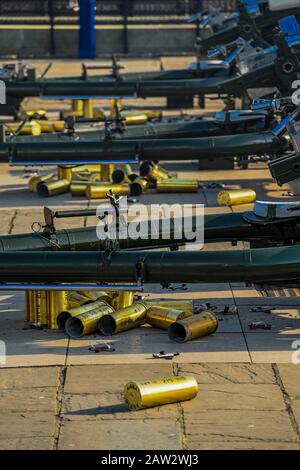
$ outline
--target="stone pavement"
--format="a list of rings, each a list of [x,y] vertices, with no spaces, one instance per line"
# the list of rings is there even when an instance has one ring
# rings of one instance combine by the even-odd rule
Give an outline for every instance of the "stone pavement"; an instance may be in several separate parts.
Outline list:
[[[216,306],[235,305],[239,313],[232,315],[219,314],[220,326],[214,335],[181,345],[171,343],[164,332],[147,326],[110,338],[92,335],[76,341],[67,339],[62,332],[30,329],[24,322],[24,297],[22,293],[0,292],[0,340],[6,342],[7,362],[0,370],[0,449],[251,449],[300,449],[300,365],[292,365],[293,343],[300,340],[300,309],[297,290],[267,290],[264,296],[255,286],[241,283],[218,284],[200,284],[189,286],[187,291],[173,291],[152,285],[147,286],[145,295],[154,298],[191,298],[197,303],[210,302]],[[44,200],[28,192],[22,169],[9,169],[5,164],[0,167],[0,234],[30,232],[33,221],[43,222],[43,205],[55,208],[84,208],[97,206],[97,201],[63,195]],[[147,379],[189,373],[196,376],[199,383],[199,394],[193,401],[134,412],[127,411],[122,398],[123,386],[131,379]],[[216,182],[225,183],[228,188],[250,187],[255,189],[259,199],[288,200],[287,190],[292,189],[299,194],[299,183],[280,188],[273,182],[265,165],[256,165],[247,170],[199,171],[196,162],[165,165],[168,169],[178,171],[180,177],[196,178],[205,183]],[[219,190],[206,188],[195,194],[180,194],[180,202],[205,203],[207,214],[230,210],[218,207],[216,198]],[[167,194],[163,196],[151,191],[138,199],[145,204],[178,201],[178,195]],[[93,217],[76,219],[58,220],[57,227],[93,225],[97,220]],[[93,342],[113,343],[117,351],[113,353],[91,353],[88,348]],[[163,349],[170,351],[178,350],[181,354],[170,361],[152,359],[152,353]],[[272,324],[271,331],[250,331],[249,322],[262,320]],[[273,305],[277,312],[272,314],[254,313],[250,308],[256,305]],[[247,245],[241,243],[235,248],[228,243],[209,244],[205,249],[237,249]],[[146,64],[150,68],[158,67],[157,62],[150,61]],[[128,67],[136,70],[138,64],[128,61]],[[58,103],[45,102],[53,110]],[[41,105],[33,99],[27,106]],[[176,63],[172,57],[166,65],[172,66]],[[250,206],[239,206],[236,210],[246,210]],[[176,64],[182,66],[187,59],[183,58]],[[145,67],[146,61],[140,61],[138,67]],[[57,73],[55,66],[51,74]]]

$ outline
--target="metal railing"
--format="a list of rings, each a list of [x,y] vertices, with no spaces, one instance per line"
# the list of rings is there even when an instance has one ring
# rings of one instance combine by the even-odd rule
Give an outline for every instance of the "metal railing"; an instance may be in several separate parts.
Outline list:
[[[96,24],[119,24],[123,29],[123,51],[126,55],[128,51],[127,29],[129,24],[155,24],[159,23],[172,24],[184,24],[189,16],[203,10],[207,10],[213,6],[222,9],[223,11],[234,8],[236,0],[96,0]],[[78,24],[79,8],[77,0],[0,0],[0,24],[35,24],[46,24],[50,26],[50,42],[49,47],[51,55],[55,55],[55,24]]]

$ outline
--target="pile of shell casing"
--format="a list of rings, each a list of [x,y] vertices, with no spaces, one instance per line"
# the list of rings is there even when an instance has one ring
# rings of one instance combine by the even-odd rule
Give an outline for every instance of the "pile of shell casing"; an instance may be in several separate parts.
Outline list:
[[[156,111],[149,109],[136,110],[126,109],[122,108],[122,103],[120,99],[112,99],[110,105],[110,112],[108,116],[105,115],[105,111],[103,109],[94,107],[92,99],[73,99],[70,111],[65,111],[61,113],[62,118],[65,119],[72,117],[79,119],[103,119],[106,117],[109,119],[113,119],[117,117],[117,113],[125,125],[141,125],[145,124],[149,121],[160,121],[162,117],[161,111]]]
[[[99,332],[104,335],[108,336],[124,332],[137,327],[147,324],[159,329],[168,330],[169,339],[179,342],[184,342],[196,338],[214,333],[218,326],[218,319],[212,310],[204,310],[200,313],[194,314],[194,305],[192,300],[143,300],[135,299],[134,292],[129,291],[44,291],[25,291],[25,320],[31,324],[40,327],[48,327],[52,329],[64,329],[69,336],[76,339],[92,333]]]
[[[30,191],[35,192],[41,197],[47,197],[65,193],[70,191],[73,196],[80,197],[82,196],[91,199],[106,199],[108,191],[112,190],[116,196],[122,196],[126,195],[139,196],[148,189],[156,188],[157,192],[179,193],[186,192],[197,192],[199,184],[197,180],[188,180],[178,179],[176,173],[169,172],[161,166],[152,162],[145,161],[140,164],[140,175],[135,173],[129,164],[123,164],[116,166],[112,164],[87,165],[75,167],[58,167],[57,174],[52,174],[33,176],[29,181],[29,187]]]

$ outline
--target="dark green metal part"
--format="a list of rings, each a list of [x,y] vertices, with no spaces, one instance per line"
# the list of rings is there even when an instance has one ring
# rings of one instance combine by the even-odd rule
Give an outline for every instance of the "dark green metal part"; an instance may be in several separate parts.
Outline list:
[[[252,212],[238,213],[225,213],[204,215],[204,242],[233,241],[266,242],[280,244],[300,243],[300,216],[293,217],[292,211],[290,217],[268,220],[261,217],[256,217]],[[39,233],[8,235],[0,237],[0,252],[15,251],[100,251],[106,248],[106,241],[98,239],[95,226],[81,228],[67,229],[54,231],[49,229]],[[158,221],[153,221],[159,229],[159,237],[152,240],[150,234],[148,239],[118,239],[118,249],[122,250],[145,249],[167,246],[171,247],[181,245],[193,241],[183,233],[180,239],[174,237],[174,219],[170,219],[170,232],[168,225],[158,225]],[[84,211],[62,211],[58,217],[67,217],[96,215],[94,210]],[[181,220],[183,228],[189,225],[192,234],[196,231],[196,219],[192,217],[192,221]],[[151,221],[148,226],[149,234],[151,226]]]
[[[268,11],[253,19],[244,11],[240,9],[240,19],[235,23],[230,24],[220,28],[216,33],[201,40],[201,50],[204,53],[217,46],[230,43],[234,41],[239,37],[249,40],[252,39],[255,46],[262,46],[266,43],[273,44],[274,29],[280,19],[291,15],[295,15],[298,21],[300,18],[300,8],[294,8],[277,11]]]
[[[37,283],[90,281],[105,282],[136,282],[139,278],[145,283],[157,283],[166,285],[170,283],[235,282],[251,281],[256,282],[294,280],[300,278],[300,247],[296,246],[282,247],[247,250],[205,251],[179,251],[175,252],[163,251],[123,251],[112,253],[108,256],[103,252],[15,252],[0,253],[0,282],[6,283],[39,282]]]
[[[141,161],[146,160],[158,161],[197,160],[203,157],[226,157],[231,158],[241,156],[282,153],[287,147],[287,140],[283,137],[277,137],[271,132],[240,134],[229,136],[222,136],[202,138],[163,139],[117,140],[112,140],[101,142],[94,141],[50,142],[44,143],[28,142],[4,143],[0,144],[0,163],[8,162],[12,165],[48,165],[55,164],[60,165],[94,163],[100,162],[119,162],[136,159]]]

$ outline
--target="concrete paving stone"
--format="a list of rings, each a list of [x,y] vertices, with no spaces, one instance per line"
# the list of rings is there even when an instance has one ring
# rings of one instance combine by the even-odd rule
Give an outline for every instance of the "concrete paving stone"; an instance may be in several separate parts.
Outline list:
[[[268,297],[262,296],[258,290],[251,286],[247,286],[243,283],[236,283],[234,284],[230,283],[232,288],[232,292],[235,302],[237,306],[250,306],[265,305],[284,306],[299,306],[299,298],[296,296],[288,296]]]
[[[145,380],[173,376],[173,366],[169,361],[162,364],[150,364],[146,367],[143,365],[134,363],[130,364],[120,364],[79,366],[72,366],[67,368],[64,390],[65,394],[94,394],[103,393],[109,391],[112,393],[119,393],[124,387],[127,382],[133,380]]]
[[[41,388],[21,389],[10,389],[2,390],[0,387],[0,409],[13,412],[55,412],[56,406],[56,393],[57,391],[55,387],[50,387],[46,388],[40,387]]]
[[[1,235],[5,235],[9,233],[11,227],[11,223],[14,216],[15,212],[14,210],[1,210],[0,215],[0,233]]]
[[[194,414],[194,416],[200,412],[210,410],[259,410],[263,411],[270,410],[285,410],[286,408],[281,391],[278,385],[272,384],[227,384],[201,384],[199,387],[199,393],[193,400],[182,402],[182,407],[186,418]]]
[[[53,450],[53,438],[49,436],[50,437],[40,437],[28,438],[24,437],[18,438],[12,438],[0,439],[0,450]]]
[[[39,330],[30,328],[28,324],[24,322],[24,293],[20,292],[12,295],[9,292],[3,291],[3,295],[7,295],[7,299],[0,303],[0,340],[5,341],[6,353],[6,363],[0,365],[8,367],[64,365],[65,357],[68,343],[68,339],[63,332],[47,329]]]
[[[191,374],[195,376],[199,385],[206,384],[275,384],[276,382],[275,376],[272,368],[270,364],[218,364],[220,363],[212,364],[203,364],[178,364],[178,370],[180,375]]]
[[[211,410],[204,413],[200,413],[196,416],[190,418],[185,415],[186,440],[200,441],[204,444],[206,442],[210,445],[220,442],[224,445],[225,443],[238,442],[250,444],[259,441],[263,443],[274,442],[287,442],[298,443],[297,436],[292,427],[288,414],[284,411],[240,410]]]
[[[9,412],[2,410],[0,412],[0,440],[15,438],[34,438],[48,437],[53,435],[55,426],[55,416],[53,412],[34,412],[30,411],[14,412]]]
[[[199,283],[195,284],[188,284],[186,290],[176,289],[174,291],[170,289],[164,289],[160,286],[156,284],[148,284],[144,286],[144,294],[154,294],[153,297],[158,297],[163,299],[167,298],[180,299],[193,299],[201,301],[201,303],[209,302],[213,305],[218,303],[218,305],[234,305],[233,295],[229,283]],[[176,284],[176,288],[181,286]]]
[[[123,420],[113,419],[115,420],[89,421],[82,421],[79,427],[77,421],[63,422],[62,424],[59,442],[59,450],[80,450],[84,449],[89,450],[176,450],[181,449],[179,423],[171,419],[153,419],[145,420],[139,419],[133,420],[121,419]]]
[[[274,333],[274,332],[294,335],[295,334],[300,334],[300,309],[291,307],[276,305],[276,309],[274,309],[272,313],[252,312],[250,307],[239,307],[239,316],[242,326],[244,332],[256,334],[258,332],[263,332],[260,329],[256,330],[251,329],[249,325],[254,322],[263,322],[272,325],[270,330],[262,330],[266,333]]]
[[[200,440],[196,440],[190,439],[186,444],[186,449],[189,450],[300,450],[300,443],[269,441],[256,441],[251,439],[250,441],[230,442],[222,442],[220,441],[212,443]]]
[[[24,391],[26,389],[37,389],[49,387],[57,387],[59,378],[60,371],[60,367],[28,367],[24,368],[1,368],[0,377],[0,391],[14,389],[19,389]]]
[[[245,336],[252,363],[291,363],[293,350],[292,348],[294,341],[300,341],[300,334],[286,334],[283,332],[275,333],[265,332],[247,333],[246,332]]]
[[[216,333],[207,337],[197,339],[183,344],[171,342],[168,338],[166,333],[161,333],[154,329],[147,332],[148,327],[144,327],[111,337],[96,337],[70,341],[69,352],[67,360],[67,365],[90,364],[130,363],[134,362],[147,364],[166,361],[163,359],[156,359],[152,358],[152,353],[163,350],[180,352],[179,356],[174,357],[173,362],[183,363],[208,362],[250,362],[250,358],[243,334],[239,333]],[[90,353],[89,348],[96,340],[100,343],[108,343],[115,346],[116,352],[101,354]]]
[[[280,377],[291,404],[292,411],[296,420],[297,424],[300,430],[300,364],[299,366],[300,358],[300,353],[298,350],[297,359],[299,364],[278,364],[278,366]]]
[[[143,410],[139,410],[134,412],[130,411],[124,401],[123,395],[124,383],[119,389],[118,394],[109,390],[96,394],[75,394],[77,395],[64,394],[62,405],[62,414],[66,420],[78,420],[125,419],[129,420],[144,419],[165,419],[169,418],[179,419],[179,410],[177,404],[173,404],[155,407]]]

